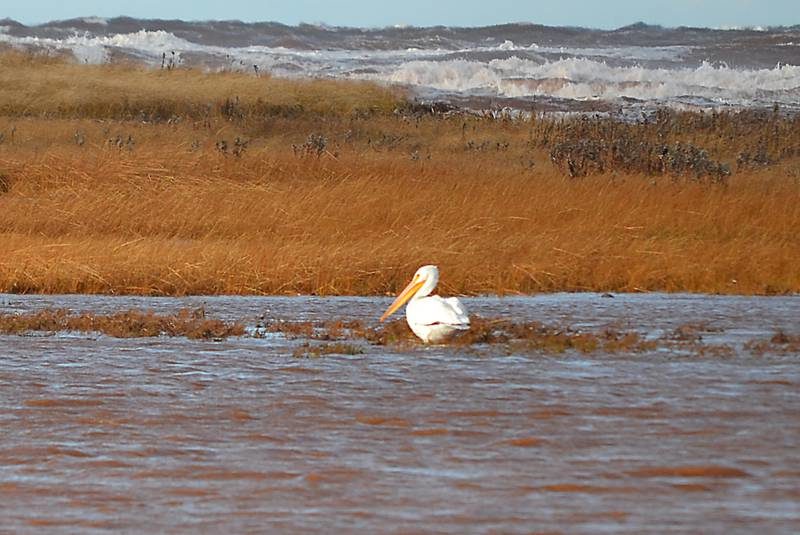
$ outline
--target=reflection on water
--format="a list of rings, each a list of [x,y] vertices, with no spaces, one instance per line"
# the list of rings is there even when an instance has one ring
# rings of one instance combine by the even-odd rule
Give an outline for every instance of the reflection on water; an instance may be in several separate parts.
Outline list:
[[[417,347],[403,350],[365,345],[365,354],[304,359],[290,357],[300,340],[236,338],[218,343],[169,338],[119,340],[97,335],[72,334],[0,337],[0,510],[3,530],[36,532],[44,528],[69,533],[105,528],[132,531],[342,531],[528,532],[532,530],[602,531],[767,529],[790,532],[800,523],[800,423],[800,362],[797,354],[754,356],[741,348],[746,341],[781,330],[797,334],[800,299],[666,295],[602,297],[585,294],[466,300],[472,313],[591,327],[617,325],[655,337],[693,320],[714,326],[702,336],[737,348],[725,358],[702,357],[663,350],[637,355],[511,354],[479,348]],[[69,296],[0,296],[0,311],[29,311],[53,306],[101,312],[135,308],[168,312],[204,304],[210,318],[258,320],[260,316],[296,320],[353,317],[366,320],[377,317],[390,300],[373,298],[207,298],[166,299]]]

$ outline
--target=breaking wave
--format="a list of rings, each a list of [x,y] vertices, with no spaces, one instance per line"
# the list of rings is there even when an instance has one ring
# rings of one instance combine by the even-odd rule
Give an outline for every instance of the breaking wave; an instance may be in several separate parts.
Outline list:
[[[25,37],[14,37],[0,32],[0,42],[5,42],[12,45],[38,47],[50,49],[63,49],[71,51],[78,61],[94,64],[108,62],[110,48],[123,49],[135,56],[144,57],[156,57],[167,51],[190,50],[198,46],[178,37],[171,33],[162,30],[152,31],[141,30],[136,32],[127,34],[116,34],[108,36],[92,36],[88,34],[77,34],[61,39],[31,36]]]
[[[755,99],[796,100],[800,97],[800,67],[791,65],[779,65],[771,69],[740,70],[704,62],[697,68],[655,69],[638,66],[613,66],[604,62],[583,58],[572,58],[540,63],[516,57],[506,59],[498,59],[483,63],[463,60],[441,62],[431,61],[411,61],[399,66],[386,79],[391,82],[434,89],[445,92],[492,94],[509,97],[546,96],[568,99],[604,99],[631,98],[641,100],[662,100],[689,95],[721,102],[742,104]]]

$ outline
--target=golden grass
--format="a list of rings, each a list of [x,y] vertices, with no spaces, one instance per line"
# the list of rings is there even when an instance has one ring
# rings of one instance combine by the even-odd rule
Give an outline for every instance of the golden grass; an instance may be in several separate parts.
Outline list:
[[[190,70],[148,71],[128,66],[81,66],[11,54],[0,58],[0,292],[183,294],[378,294],[397,291],[420,264],[435,263],[441,267],[443,293],[525,293],[547,291],[675,291],[759,294],[800,292],[800,121],[771,114],[714,115],[664,114],[657,124],[636,125],[580,120],[495,121],[460,115],[449,117],[423,115],[409,105],[403,113],[391,113],[398,103],[394,93],[371,85],[321,81],[290,81],[236,74],[206,74]],[[729,166],[731,176],[703,175],[701,167],[657,167],[660,147],[679,143],[707,149],[707,159]],[[583,145],[571,148],[570,159],[588,158],[586,178],[572,178],[563,161],[552,163],[553,150],[575,137],[608,141],[596,158]],[[624,162],[618,159],[619,146],[629,151]]]
[[[135,120],[165,120],[181,117],[202,118],[222,114],[230,118],[252,118],[276,115],[295,115],[301,112],[322,114],[379,111],[391,111],[399,102],[399,93],[365,83],[348,83],[330,80],[300,81],[230,72],[210,73],[187,69],[153,70],[131,64],[81,65],[56,57],[11,51],[0,54],[0,115],[130,119]]]

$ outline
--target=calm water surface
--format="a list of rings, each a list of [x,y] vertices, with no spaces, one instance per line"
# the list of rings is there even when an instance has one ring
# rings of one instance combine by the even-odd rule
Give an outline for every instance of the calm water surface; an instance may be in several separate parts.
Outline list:
[[[689,322],[705,322],[704,342],[734,347],[732,356],[702,356],[664,348],[643,354],[510,354],[497,348],[422,347],[402,350],[364,345],[362,355],[298,359],[290,355],[303,340],[238,338],[216,343],[176,338],[120,339],[84,334],[0,336],[0,532],[61,532],[342,532],[528,533],[532,531],[601,532],[734,532],[793,533],[800,528],[800,354],[752,356],[742,345],[751,339],[768,338],[777,330],[800,333],[800,297],[756,298],[673,295],[638,295],[603,298],[595,294],[467,299],[470,312],[593,329],[610,325],[658,338]],[[0,312],[24,312],[53,306],[107,313],[131,308],[168,312],[204,304],[209,317],[244,320],[254,327],[261,316],[284,319],[377,318],[390,300],[381,298],[145,298],[0,295]]]

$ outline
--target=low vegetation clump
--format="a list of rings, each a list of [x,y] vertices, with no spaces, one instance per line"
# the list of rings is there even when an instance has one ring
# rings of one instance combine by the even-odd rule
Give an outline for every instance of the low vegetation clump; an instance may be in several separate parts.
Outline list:
[[[110,314],[76,313],[63,309],[47,309],[36,312],[23,314],[0,314],[0,333],[17,335],[35,332],[87,332],[100,333],[113,337],[122,338],[168,336],[181,336],[193,339],[221,339],[231,336],[241,336],[245,332],[242,324],[225,322],[206,318],[204,310],[200,308],[192,310],[184,309],[172,315],[162,315],[154,313],[132,310]]]
[[[439,264],[444,294],[521,294],[557,291],[676,291],[770,295],[800,292],[800,131],[800,118],[777,110],[710,113],[663,111],[630,123],[611,117],[533,115],[532,119],[494,118],[445,105],[409,102],[399,91],[367,83],[325,80],[289,80],[238,73],[209,73],[183,68],[148,70],[135,65],[77,65],[64,59],[8,52],[0,54],[0,292],[138,294],[142,295],[253,294],[378,295],[396,292],[420,264]]]
[[[669,175],[673,180],[684,179],[717,183],[725,183],[732,172],[729,166],[710,159],[707,151],[694,146],[677,143],[671,146],[662,144],[658,145],[635,141],[629,138],[621,138],[608,141],[587,139],[558,143],[551,149],[550,156],[554,163],[574,178],[596,173],[603,173],[607,168],[627,172],[641,173],[649,176],[658,175]]]
[[[785,354],[800,355],[800,335],[794,335],[788,334],[783,331],[778,331],[770,339],[765,339],[753,340],[747,343],[745,347],[752,353],[758,355],[762,355],[767,353],[778,354]]]
[[[722,181],[736,170],[751,169],[775,164],[782,160],[800,155],[800,143],[792,129],[800,125],[800,117],[782,115],[778,107],[771,110],[747,110],[732,112],[684,112],[662,109],[635,122],[616,121],[607,117],[584,116],[567,120],[555,126],[546,125],[538,137],[539,145],[551,147],[551,158],[566,172],[574,177],[606,172],[623,171],[652,175],[669,175],[675,178],[684,177],[695,180]]]
[[[296,348],[293,352],[293,356],[297,358],[316,358],[328,355],[356,355],[363,354],[364,350],[357,346],[352,344],[338,342],[332,343],[314,344],[306,343]]]
[[[401,319],[393,320],[379,326],[371,325],[359,320],[337,320],[324,321],[284,321],[280,320],[268,322],[257,330],[257,336],[261,336],[265,333],[279,333],[289,339],[303,339],[330,342],[349,340],[364,340],[375,345],[394,345],[411,344],[418,341],[408,327],[405,321]]]

